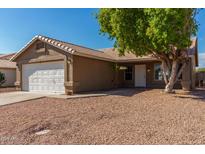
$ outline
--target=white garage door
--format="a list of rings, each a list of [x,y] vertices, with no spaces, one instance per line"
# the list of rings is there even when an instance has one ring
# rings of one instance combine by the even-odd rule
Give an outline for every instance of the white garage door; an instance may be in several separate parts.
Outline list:
[[[48,62],[46,63],[26,64],[23,65],[22,72],[22,77],[23,87],[22,87],[24,91],[40,92],[53,93],[64,93],[64,66],[63,62]]]

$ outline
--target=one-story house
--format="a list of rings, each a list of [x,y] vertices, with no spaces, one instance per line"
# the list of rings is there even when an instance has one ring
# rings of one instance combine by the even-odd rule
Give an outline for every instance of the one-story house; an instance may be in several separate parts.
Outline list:
[[[196,85],[199,87],[204,87],[205,85],[205,72],[201,71],[197,72],[196,73]]]
[[[162,76],[160,64],[160,61],[152,56],[137,57],[131,53],[127,53],[123,56],[119,56],[116,50],[112,48],[97,50],[65,42],[44,36],[39,35],[36,36],[21,49],[18,53],[13,56],[11,60],[17,63],[16,82],[15,84],[19,90],[27,91],[40,92],[57,93],[70,94],[87,91],[104,90],[119,87],[140,87],[159,88],[165,86]],[[191,47],[190,48],[190,62],[189,64],[183,73],[182,80],[186,88],[195,88],[195,67],[198,63],[197,39],[194,39]]]
[[[9,61],[10,58],[15,55],[14,53],[12,54],[4,54],[0,55],[0,72],[4,74],[5,76],[5,81],[6,79],[5,83],[4,83],[0,86],[5,87],[10,87],[15,86],[16,78],[16,63],[14,62]]]

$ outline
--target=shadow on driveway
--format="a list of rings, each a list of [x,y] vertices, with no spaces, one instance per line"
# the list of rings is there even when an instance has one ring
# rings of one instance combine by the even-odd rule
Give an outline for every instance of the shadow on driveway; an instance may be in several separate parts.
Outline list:
[[[103,91],[99,91],[85,92],[79,93],[80,94],[92,94],[90,93],[94,94],[92,93],[99,94],[113,95],[120,96],[124,96],[131,97],[137,94],[147,91],[152,90],[151,88],[119,88],[115,89]]]

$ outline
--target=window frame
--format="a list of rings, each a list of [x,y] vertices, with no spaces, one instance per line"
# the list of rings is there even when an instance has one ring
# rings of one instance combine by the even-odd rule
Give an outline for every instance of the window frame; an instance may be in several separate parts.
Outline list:
[[[154,69],[153,67],[154,74],[153,72],[154,77],[153,75],[154,81],[163,81],[163,74],[161,75],[162,77],[162,79],[156,79],[155,76],[156,78],[155,74],[156,76],[155,71],[155,67],[156,69],[155,65],[159,65],[161,70],[162,73],[162,71],[161,64],[159,63],[154,63]]]
[[[126,66],[127,68],[125,71],[124,69],[124,81],[132,81],[133,79],[133,66]],[[131,79],[129,80],[126,79],[126,75],[127,73],[131,74]],[[130,72],[126,72],[128,69],[129,68],[131,68],[131,71]]]

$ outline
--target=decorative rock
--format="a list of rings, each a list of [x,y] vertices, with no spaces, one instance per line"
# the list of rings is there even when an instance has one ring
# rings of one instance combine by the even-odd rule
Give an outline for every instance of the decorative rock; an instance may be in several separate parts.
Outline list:
[[[34,134],[39,135],[43,135],[48,133],[49,132],[51,131],[49,130],[42,130],[37,132]]]

